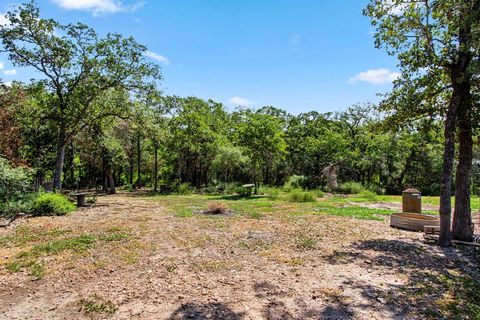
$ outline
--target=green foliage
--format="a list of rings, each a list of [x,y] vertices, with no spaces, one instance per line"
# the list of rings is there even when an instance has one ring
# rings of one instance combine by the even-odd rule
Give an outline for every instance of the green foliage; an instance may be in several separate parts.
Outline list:
[[[99,314],[113,314],[119,309],[112,301],[104,299],[96,294],[94,294],[85,299],[80,300],[80,310],[88,316],[95,316]]]
[[[187,183],[181,183],[177,185],[175,189],[175,192],[181,195],[191,194],[192,192],[193,191],[191,186]]]
[[[298,235],[295,240],[296,247],[301,251],[305,251],[314,249],[316,245],[317,241],[317,239],[307,234],[303,234]]]
[[[225,184],[223,192],[224,194],[231,195],[236,193],[239,187],[239,184],[237,183],[228,183],[226,184]]]
[[[322,190],[318,189],[315,190],[315,191],[317,198],[323,198],[325,194]]]
[[[372,192],[376,194],[377,195],[384,195],[385,193],[385,188],[383,188],[377,185],[369,185],[367,189]]]
[[[280,194],[280,189],[278,188],[266,187],[262,187],[259,192],[260,194],[265,195],[270,199],[272,200],[276,200],[279,198]]]
[[[377,194],[373,192],[368,190],[364,190],[358,194],[359,197],[370,201],[377,201],[378,199],[378,198]]]
[[[346,194],[357,194],[361,193],[365,191],[365,189],[362,185],[362,184],[355,182],[345,182],[339,186],[337,191]]]
[[[5,159],[0,157],[0,215],[11,216],[20,212],[28,212],[31,201],[31,195],[27,194],[27,193],[31,187],[31,174],[28,170],[21,168],[14,168]]]
[[[290,192],[288,196],[288,200],[291,202],[315,202],[317,198],[317,197],[316,193],[312,192],[303,191],[298,189],[295,189]]]
[[[55,193],[40,193],[33,202],[32,207],[32,214],[36,216],[53,215],[59,216],[64,215],[76,209],[75,205],[70,202],[65,196]]]
[[[287,181],[284,186],[284,188],[287,192],[288,191],[292,189],[301,189],[305,187],[306,178],[307,177],[298,175],[294,175],[290,177],[289,177]]]
[[[240,148],[227,145],[228,146],[220,146],[214,159],[212,163],[213,168],[217,173],[217,177],[225,182],[225,183],[229,181],[231,176],[236,172],[241,171],[243,167],[247,161],[247,158],[243,154]]]
[[[248,197],[252,195],[252,188],[248,188],[243,186],[238,186],[235,191],[236,194],[243,197]]]

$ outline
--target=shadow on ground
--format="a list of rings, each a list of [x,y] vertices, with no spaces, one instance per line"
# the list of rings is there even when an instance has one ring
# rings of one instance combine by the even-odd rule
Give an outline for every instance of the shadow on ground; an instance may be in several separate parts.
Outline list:
[[[361,307],[365,309],[373,308],[385,310],[399,318],[428,319],[446,318],[451,319],[471,319],[478,318],[480,314],[480,279],[476,263],[471,255],[452,249],[442,250],[435,246],[401,240],[389,240],[380,239],[357,242],[353,244],[350,250],[337,251],[326,257],[328,263],[340,265],[351,264],[361,265],[369,272],[392,272],[406,277],[406,283],[384,287],[377,286],[352,278],[345,279],[344,284],[359,290],[363,296],[369,303]]]
[[[200,320],[213,319],[218,320],[222,319],[229,320],[239,320],[244,318],[244,313],[235,313],[231,308],[224,304],[220,303],[209,303],[205,304],[187,303],[189,304],[184,304],[175,311],[169,318],[171,320],[178,320],[189,319]]]

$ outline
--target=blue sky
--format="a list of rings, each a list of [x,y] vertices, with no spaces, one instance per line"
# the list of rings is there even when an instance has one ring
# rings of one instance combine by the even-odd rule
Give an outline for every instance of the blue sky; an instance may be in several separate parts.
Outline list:
[[[255,107],[271,105],[285,109],[294,114],[314,110],[321,112],[338,111],[358,102],[377,101],[376,93],[389,91],[391,82],[396,76],[396,61],[383,51],[374,48],[372,33],[368,18],[362,16],[362,11],[368,0],[246,0],[238,1],[216,0],[144,0],[44,0],[38,2],[44,17],[51,17],[64,23],[81,21],[95,28],[99,33],[116,32],[132,36],[149,48],[151,58],[161,65],[164,78],[161,87],[165,93],[183,96],[191,95],[213,99],[226,104],[230,109],[239,104]],[[4,81],[21,80],[26,81],[35,75],[31,70],[15,68],[9,63],[5,54],[0,54],[0,76]],[[12,3],[1,2],[0,13],[5,12]]]

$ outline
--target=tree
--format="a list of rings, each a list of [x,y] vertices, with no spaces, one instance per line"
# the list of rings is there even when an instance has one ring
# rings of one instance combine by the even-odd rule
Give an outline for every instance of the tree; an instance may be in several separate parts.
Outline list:
[[[247,160],[242,151],[239,147],[235,147],[230,144],[219,146],[217,154],[212,164],[217,172],[221,173],[221,177],[225,183],[229,182],[233,172],[240,170],[243,164],[245,164]]]
[[[47,111],[49,118],[56,124],[57,139],[56,161],[54,179],[54,187],[61,190],[61,181],[66,147],[77,134],[100,119],[110,116],[121,116],[125,111],[122,106],[98,104],[94,101],[111,88],[121,88],[128,91],[148,89],[153,85],[148,81],[160,79],[161,75],[157,66],[146,61],[144,55],[146,48],[138,43],[132,38],[125,38],[118,34],[109,34],[101,39],[93,29],[81,23],[64,25],[54,20],[41,18],[38,6],[33,1],[19,6],[14,10],[6,13],[8,23],[0,26],[0,35],[3,51],[8,52],[9,58],[15,66],[31,67],[43,75],[43,80],[52,96],[52,104]]]
[[[154,192],[158,192],[158,177],[159,173],[158,162],[158,154],[161,142],[165,140],[167,120],[165,116],[169,109],[169,105],[170,97],[161,97],[160,92],[156,91],[150,93],[146,98],[147,111],[148,113],[147,117],[146,132],[147,137],[150,139],[153,146],[154,160],[154,165],[153,180]]]
[[[278,118],[269,114],[259,112],[255,112],[248,109],[241,110],[235,115],[238,119],[235,128],[235,139],[238,145],[244,148],[246,154],[249,158],[251,162],[251,171],[255,186],[255,191],[257,192],[263,173],[264,182],[268,184],[271,182],[270,175],[275,162],[281,159],[285,156],[286,150],[285,134],[282,127],[282,121]]]
[[[398,57],[402,75],[395,83],[394,91],[389,100],[384,106],[386,110],[394,111],[408,119],[412,119],[424,116],[440,115],[444,117],[444,148],[440,206],[440,246],[451,246],[451,187],[455,150],[455,134],[457,121],[459,118],[460,138],[460,152],[459,169],[457,173],[457,196],[455,217],[460,218],[464,237],[471,233],[469,195],[469,171],[471,170],[470,143],[471,130],[468,129],[471,106],[472,63],[478,43],[480,16],[480,0],[371,0],[364,13],[370,17],[375,29],[375,43],[377,47],[385,47],[388,53]],[[444,102],[448,102],[448,107],[444,107]]]
[[[16,118],[16,112],[25,104],[26,94],[21,86],[9,87],[3,84],[0,79],[0,136],[2,137],[0,140],[0,156],[5,158],[10,161],[18,164],[20,161],[20,154],[19,154],[21,143],[21,126],[19,122]]]

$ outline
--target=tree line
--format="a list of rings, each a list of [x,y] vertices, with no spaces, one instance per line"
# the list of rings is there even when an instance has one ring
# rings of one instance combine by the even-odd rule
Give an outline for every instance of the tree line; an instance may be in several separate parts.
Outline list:
[[[233,182],[281,186],[292,176],[299,176],[303,187],[335,191],[342,182],[358,182],[378,193],[396,194],[406,187],[415,186],[426,195],[441,195],[441,245],[451,245],[451,194],[456,195],[453,236],[462,240],[472,236],[470,200],[471,192],[478,192],[479,156],[477,138],[479,95],[480,1],[426,0],[418,1],[396,0],[371,0],[364,12],[372,20],[376,46],[398,58],[401,76],[380,104],[358,104],[334,113],[311,112],[294,115],[275,107],[227,109],[222,103],[192,97],[163,96],[157,86],[162,77],[159,67],[147,59],[145,46],[119,34],[98,35],[95,30],[83,24],[63,25],[54,20],[41,17],[38,5],[33,1],[19,6],[6,14],[8,23],[0,27],[1,46],[14,65],[35,70],[42,76],[30,83],[15,82],[10,86],[2,85],[0,91],[1,155],[15,165],[26,165],[34,171],[35,189],[51,179],[55,190],[100,187],[111,194],[119,185],[131,188],[150,186],[155,190],[186,184],[199,190],[220,189]]]

